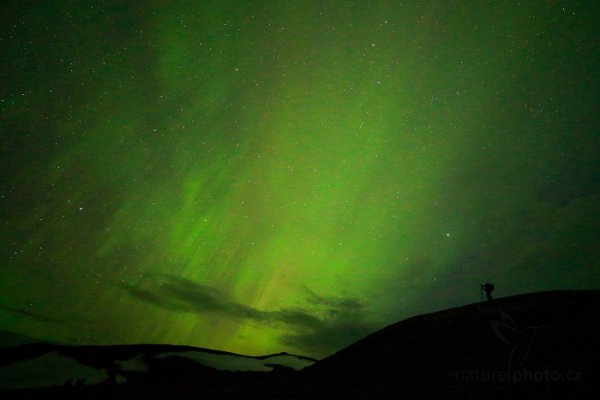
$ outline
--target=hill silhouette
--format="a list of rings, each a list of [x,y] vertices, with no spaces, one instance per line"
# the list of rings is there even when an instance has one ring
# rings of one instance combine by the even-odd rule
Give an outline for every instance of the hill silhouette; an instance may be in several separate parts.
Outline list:
[[[314,385],[328,391],[334,398],[385,398],[389,397],[462,399],[471,398],[554,398],[562,393],[566,399],[578,395],[585,397],[598,381],[600,368],[600,291],[553,291],[512,296],[415,317],[390,325],[306,369]]]
[[[226,356],[227,362],[239,363],[239,359],[252,359],[252,363],[262,362],[263,369],[229,370],[201,363],[212,359],[208,356],[190,357],[187,352],[200,349],[177,346],[100,346],[49,348],[45,345],[26,345],[1,350],[0,375],[3,369],[48,350],[70,357],[90,367],[100,368],[110,375],[110,367],[116,359],[141,360],[147,368],[120,372],[125,379],[120,382],[2,391],[2,398],[34,398],[55,395],[64,398],[183,398],[309,399],[314,398],[349,399],[385,399],[389,398],[424,399],[503,399],[590,398],[597,390],[600,367],[600,291],[551,291],[513,296],[413,317],[388,326],[320,361],[283,354],[255,358],[208,350],[199,350],[214,357]],[[305,368],[290,368],[290,357],[296,362],[303,359]]]

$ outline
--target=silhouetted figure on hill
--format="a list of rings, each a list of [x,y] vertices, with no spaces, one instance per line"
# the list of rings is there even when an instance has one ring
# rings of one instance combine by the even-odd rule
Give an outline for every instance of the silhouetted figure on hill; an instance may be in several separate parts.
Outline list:
[[[493,284],[489,283],[486,283],[481,285],[480,284],[482,293],[485,292],[487,300],[490,301],[492,301],[492,296],[491,294],[495,287]]]

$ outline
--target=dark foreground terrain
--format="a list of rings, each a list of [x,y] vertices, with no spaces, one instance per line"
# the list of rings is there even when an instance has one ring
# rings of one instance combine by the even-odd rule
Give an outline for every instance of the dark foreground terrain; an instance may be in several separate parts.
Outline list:
[[[415,317],[391,325],[320,361],[285,354],[253,358],[179,346],[109,346],[63,347],[44,344],[26,345],[2,349],[0,353],[0,381],[4,370],[4,389],[0,393],[1,399],[20,398],[104,399],[108,398],[127,399],[141,398],[158,399],[308,399],[312,398],[351,399],[560,399],[595,398],[600,384],[600,291],[556,291],[513,296]],[[14,389],[6,382],[7,372],[18,373],[17,364],[46,354],[64,361],[66,357],[85,369],[76,372],[89,378],[69,381],[63,386]],[[220,360],[247,367],[227,371]]]

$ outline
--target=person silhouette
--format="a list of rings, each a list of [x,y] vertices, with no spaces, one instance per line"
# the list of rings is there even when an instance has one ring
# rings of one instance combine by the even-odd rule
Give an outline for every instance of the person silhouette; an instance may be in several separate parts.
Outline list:
[[[495,288],[496,287],[492,284],[490,283],[480,284],[482,292],[485,292],[487,300],[489,301],[493,301],[491,293]]]

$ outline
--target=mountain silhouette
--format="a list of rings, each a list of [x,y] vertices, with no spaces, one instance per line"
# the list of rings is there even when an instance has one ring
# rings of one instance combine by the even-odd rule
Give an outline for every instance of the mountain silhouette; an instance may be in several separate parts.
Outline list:
[[[0,349],[0,396],[4,399],[58,396],[63,399],[130,398],[173,399],[197,398],[218,399],[312,399],[316,398],[339,399],[504,399],[589,398],[596,392],[600,374],[600,291],[550,291],[506,297],[410,318],[388,326],[320,361],[285,353],[255,357],[185,346],[153,345],[91,346],[70,347],[47,344],[30,344]]]

